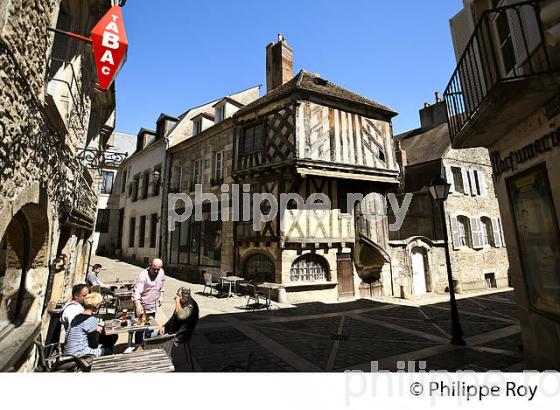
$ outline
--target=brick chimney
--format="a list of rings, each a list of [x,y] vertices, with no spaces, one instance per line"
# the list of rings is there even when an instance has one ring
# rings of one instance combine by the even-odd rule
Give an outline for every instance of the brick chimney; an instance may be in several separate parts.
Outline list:
[[[278,39],[277,43],[271,43],[267,45],[266,52],[266,72],[267,92],[269,92],[293,78],[293,51],[287,43],[285,38],[282,34],[278,34]]]
[[[441,97],[440,93],[436,91],[435,96],[435,102],[432,106],[428,103],[424,103],[424,107],[419,112],[420,116],[421,128],[422,131],[427,131],[447,122],[447,110],[446,103]]]
[[[401,143],[402,142],[397,140],[396,143],[396,159],[402,172],[404,172],[405,169],[407,165],[407,156],[406,151],[402,149]]]

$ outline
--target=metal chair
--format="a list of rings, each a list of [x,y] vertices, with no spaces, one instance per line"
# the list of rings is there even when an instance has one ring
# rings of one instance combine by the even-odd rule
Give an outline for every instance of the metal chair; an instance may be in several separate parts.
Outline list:
[[[145,338],[142,345],[143,350],[158,349],[163,349],[170,357],[171,353],[174,339],[175,339],[175,335],[171,334],[167,334],[163,335],[150,338]]]
[[[238,292],[240,295],[240,289],[242,288],[244,289],[243,296],[247,296],[248,289],[248,285],[255,285],[256,281],[256,277],[254,274],[250,274],[246,276],[246,279],[237,283]]]
[[[206,287],[208,286],[210,289],[210,296],[212,296],[212,291],[215,290],[219,296],[219,292],[216,288],[217,285],[219,285],[219,282],[215,282],[214,279],[213,274],[209,272],[207,272],[203,274],[204,282],[203,294],[205,294]]]
[[[259,297],[264,299],[265,301],[266,308],[268,311],[271,307],[271,288],[267,288],[269,289],[267,291],[263,290],[259,290],[258,285],[257,288],[256,292]]]
[[[35,367],[35,371],[52,372],[90,372],[94,356],[89,355],[80,357],[63,354],[63,345],[60,343],[55,343],[44,345],[37,339],[34,343],[37,349],[39,364]]]
[[[246,283],[246,293],[247,299],[246,308],[249,308],[251,304],[250,303],[252,299],[254,301],[253,310],[261,307],[260,298],[264,299],[266,309],[270,309],[270,297],[265,293],[258,290],[258,284],[254,283]]]

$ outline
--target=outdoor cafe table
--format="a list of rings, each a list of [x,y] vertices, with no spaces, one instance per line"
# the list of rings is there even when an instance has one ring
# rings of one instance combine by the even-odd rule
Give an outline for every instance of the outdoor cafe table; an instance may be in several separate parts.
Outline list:
[[[232,286],[234,290],[234,292],[236,292],[236,288],[237,282],[242,281],[245,279],[240,277],[234,276],[223,276],[225,277],[220,277],[222,289],[223,289],[226,284],[228,285],[228,297],[234,296],[232,294]]]
[[[281,286],[281,284],[268,282],[265,282],[256,286],[258,288],[267,292],[266,305],[267,309],[269,309],[271,305],[271,294],[273,289],[279,289]]]
[[[175,368],[170,358],[163,349],[149,349],[151,350],[140,351],[129,353],[111,355],[96,357],[93,360],[91,372],[173,372]]]
[[[151,319],[149,324],[144,324],[140,325],[136,324],[132,325],[130,319],[127,319],[127,326],[121,326],[122,320],[120,319],[113,319],[105,322],[105,334],[108,335],[119,334],[128,332],[128,346],[132,346],[132,342],[133,334],[138,331],[144,331],[148,330],[152,331],[160,327],[159,326],[155,319]],[[114,326],[111,325],[114,324]]]

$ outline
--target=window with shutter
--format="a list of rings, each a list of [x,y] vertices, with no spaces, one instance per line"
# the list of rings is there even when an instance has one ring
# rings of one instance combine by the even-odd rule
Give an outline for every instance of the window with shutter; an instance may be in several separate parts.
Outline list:
[[[501,219],[499,218],[497,218],[497,221],[500,234],[501,242],[501,246],[505,247],[506,245],[505,237],[504,236],[503,227],[501,223]]]
[[[502,241],[501,228],[500,223],[498,218],[492,218],[492,226],[493,230],[494,246],[497,247],[502,247]]]
[[[458,224],[457,217],[453,216],[450,216],[451,233],[453,249],[457,250],[461,247],[460,243],[459,232],[459,228]]]
[[[481,220],[481,229],[483,241],[483,246],[495,246],[493,234],[492,222],[491,222],[490,218],[486,217],[482,217]]]
[[[462,192],[466,195],[470,195],[471,194],[469,180],[469,174],[467,169],[461,168],[460,168],[462,176],[463,181],[463,185],[464,191]]]
[[[479,183],[480,191],[480,195],[484,196],[485,195],[486,195],[488,191],[488,187],[486,179],[486,175],[484,171],[478,171],[477,169],[477,176]]]
[[[457,167],[451,167],[452,177],[453,175],[453,180],[454,190],[461,193],[465,193],[465,190],[464,183],[466,179],[463,174],[461,168]]]
[[[473,196],[480,195],[480,184],[479,184],[477,171],[473,169],[469,169],[468,171],[469,175],[470,187],[471,195]]]
[[[449,193],[453,193],[455,190],[454,179],[452,170],[450,166],[445,166],[445,172],[446,182],[451,185],[450,188]]]
[[[477,217],[473,217],[470,221],[472,230],[472,244],[474,249],[481,249],[483,246],[483,237],[481,220]]]
[[[458,241],[459,247],[472,247],[472,235],[469,218],[465,216],[457,216],[458,232]]]

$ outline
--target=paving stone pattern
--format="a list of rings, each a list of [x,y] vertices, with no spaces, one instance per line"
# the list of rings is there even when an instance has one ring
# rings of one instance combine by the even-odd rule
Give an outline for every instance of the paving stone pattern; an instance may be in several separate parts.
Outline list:
[[[477,371],[517,369],[522,371],[524,358],[519,348],[521,341],[518,330],[512,291],[474,295],[460,295],[458,301],[461,323],[465,336],[472,343],[463,348],[448,343],[451,326],[449,304],[438,297],[433,304],[423,302],[421,306],[401,301],[362,299],[329,304],[321,303],[305,303],[293,305],[274,304],[271,310],[252,311],[245,309],[246,299],[240,296],[221,298],[202,294],[202,285],[183,282],[172,278],[168,278],[162,318],[172,315],[174,290],[180,286],[190,286],[201,309],[201,317],[191,344],[191,350],[196,362],[195,370],[210,372],[222,371],[291,372],[300,370],[311,371],[342,371],[352,368],[369,368],[370,361],[379,361],[380,367],[395,370],[399,360],[426,360],[427,370],[473,370]],[[130,279],[137,275],[139,268],[119,261],[96,257],[97,261],[122,279]],[[178,365],[180,372],[185,367]]]

